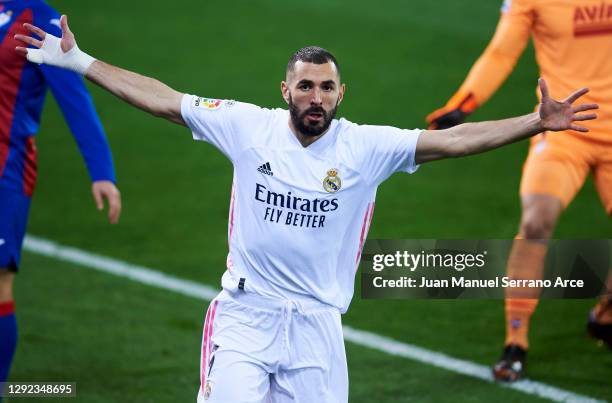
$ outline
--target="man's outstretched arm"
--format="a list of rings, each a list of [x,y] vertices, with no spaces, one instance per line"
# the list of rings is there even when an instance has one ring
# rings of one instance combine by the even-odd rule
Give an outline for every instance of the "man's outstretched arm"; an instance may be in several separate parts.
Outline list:
[[[415,159],[417,164],[441,159],[458,157],[481,153],[508,144],[524,139],[545,131],[555,131],[572,130],[580,132],[588,132],[587,128],[579,125],[574,122],[596,119],[596,113],[580,113],[594,110],[598,108],[598,104],[589,104],[573,105],[575,101],[588,92],[586,88],[578,90],[562,101],[557,101],[550,98],[546,82],[540,78],[539,85],[542,95],[542,99],[538,112],[514,118],[504,120],[462,124],[445,130],[425,131],[419,138],[416,149]]]
[[[89,80],[104,88],[113,94],[134,106],[155,116],[164,118],[178,124],[186,125],[181,114],[181,101],[183,94],[171,88],[158,80],[135,73],[97,60],[91,64],[85,75]]]
[[[181,113],[181,101],[183,94],[154,79],[116,67],[95,59],[81,51],[78,47],[73,34],[68,27],[67,18],[64,14],[60,20],[62,35],[61,39],[47,33],[39,28],[29,24],[24,24],[24,27],[34,34],[41,38],[41,40],[22,35],[15,35],[16,39],[33,46],[38,49],[30,49],[23,47],[17,47],[16,51],[27,57],[29,61],[40,64],[44,63],[69,69],[84,75],[93,82],[134,106],[155,116],[162,117],[178,124],[185,125]]]

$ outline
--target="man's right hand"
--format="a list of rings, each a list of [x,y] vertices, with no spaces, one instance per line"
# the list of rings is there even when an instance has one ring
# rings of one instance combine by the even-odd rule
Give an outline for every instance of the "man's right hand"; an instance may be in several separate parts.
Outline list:
[[[24,27],[33,34],[41,38],[39,40],[32,37],[18,34],[14,38],[24,43],[35,47],[36,49],[21,47],[15,47],[17,52],[27,57],[28,61],[39,64],[43,63],[68,69],[84,75],[89,67],[95,60],[94,58],[81,51],[78,47],[73,33],[69,29],[66,15],[62,15],[60,19],[60,24],[62,32],[62,38],[58,38],[31,24],[25,23]]]
[[[446,129],[455,126],[464,122],[465,118],[475,110],[477,106],[473,93],[467,93],[459,92],[451,98],[445,106],[434,111],[427,116],[426,120],[428,124],[428,130],[437,130]]]

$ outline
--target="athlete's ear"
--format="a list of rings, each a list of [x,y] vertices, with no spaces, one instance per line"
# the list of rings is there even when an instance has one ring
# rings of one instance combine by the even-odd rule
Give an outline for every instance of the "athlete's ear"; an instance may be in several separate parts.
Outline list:
[[[283,97],[287,104],[289,104],[290,97],[290,93],[288,85],[285,81],[282,81],[281,84],[281,92]]]
[[[337,103],[338,106],[342,101],[346,90],[346,85],[344,84],[342,84],[339,89],[339,95]]]

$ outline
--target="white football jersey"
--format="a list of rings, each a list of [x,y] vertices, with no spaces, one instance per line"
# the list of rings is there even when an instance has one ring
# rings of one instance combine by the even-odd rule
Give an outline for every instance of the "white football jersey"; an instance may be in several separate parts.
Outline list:
[[[185,95],[182,100],[181,112],[195,139],[211,143],[233,162],[234,172],[228,224],[229,249],[227,268],[222,280],[222,286],[232,292],[239,288],[270,297],[297,301],[314,299],[336,307],[345,313],[353,296],[355,274],[373,214],[377,186],[395,172],[414,173],[418,167],[415,163],[415,150],[420,130],[404,130],[387,126],[358,125],[343,119],[333,120],[329,129],[322,137],[307,147],[303,147],[289,127],[289,111],[281,109],[266,109],[250,104],[227,100],[218,100]]]

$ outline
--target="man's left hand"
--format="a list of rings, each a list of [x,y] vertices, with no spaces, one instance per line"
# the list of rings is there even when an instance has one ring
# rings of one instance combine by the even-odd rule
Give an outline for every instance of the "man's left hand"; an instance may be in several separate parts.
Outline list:
[[[544,130],[557,131],[568,130],[572,130],[580,132],[589,132],[588,128],[576,124],[573,122],[591,120],[598,118],[595,113],[578,113],[598,109],[598,104],[584,104],[573,106],[573,103],[589,91],[588,87],[576,91],[562,101],[556,101],[550,97],[547,85],[545,79],[539,78],[539,87],[542,95],[541,102],[539,106],[539,115]]]

